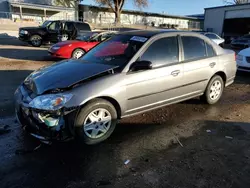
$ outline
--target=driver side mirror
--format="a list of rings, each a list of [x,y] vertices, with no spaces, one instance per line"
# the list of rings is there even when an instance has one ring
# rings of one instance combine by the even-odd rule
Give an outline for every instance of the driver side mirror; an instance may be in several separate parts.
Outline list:
[[[137,61],[133,63],[130,67],[130,72],[134,72],[139,71],[148,70],[152,69],[152,62],[148,61],[144,61],[145,60],[141,61]]]

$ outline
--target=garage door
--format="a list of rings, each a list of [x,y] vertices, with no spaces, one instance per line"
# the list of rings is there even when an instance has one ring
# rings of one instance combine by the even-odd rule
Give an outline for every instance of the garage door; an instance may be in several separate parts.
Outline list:
[[[225,19],[226,17],[226,19],[241,18],[246,18],[250,17],[250,9],[242,9],[240,10],[226,11]]]

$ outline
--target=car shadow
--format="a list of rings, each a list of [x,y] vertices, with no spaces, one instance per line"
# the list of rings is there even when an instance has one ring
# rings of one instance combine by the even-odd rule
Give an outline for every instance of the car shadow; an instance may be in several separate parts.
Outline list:
[[[56,58],[49,55],[47,49],[45,48],[38,48],[24,47],[26,48],[21,47],[17,48],[19,47],[14,48],[10,47],[5,46],[7,47],[1,48],[0,49],[0,57],[11,59],[19,60],[23,60],[40,61],[59,61],[63,59]]]

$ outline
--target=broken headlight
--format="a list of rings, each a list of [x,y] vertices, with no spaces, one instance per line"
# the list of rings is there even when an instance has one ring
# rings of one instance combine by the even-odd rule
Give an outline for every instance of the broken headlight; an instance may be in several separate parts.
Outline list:
[[[70,94],[49,94],[45,95],[42,95],[35,98],[29,103],[30,107],[37,109],[46,110],[58,110],[62,108],[72,97],[74,95]]]

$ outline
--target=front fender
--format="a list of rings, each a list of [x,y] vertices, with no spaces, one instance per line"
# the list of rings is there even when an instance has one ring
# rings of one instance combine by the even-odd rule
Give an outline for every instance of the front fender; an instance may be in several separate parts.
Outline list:
[[[126,109],[126,88],[124,80],[124,75],[120,73],[115,75],[110,75],[103,77],[98,78],[94,80],[83,83],[69,91],[67,92],[73,94],[73,96],[71,100],[65,105],[66,108],[70,108],[80,106],[82,106],[88,102],[96,98],[103,98],[107,97],[112,99],[116,101],[119,105],[121,109],[121,114],[122,116]]]

